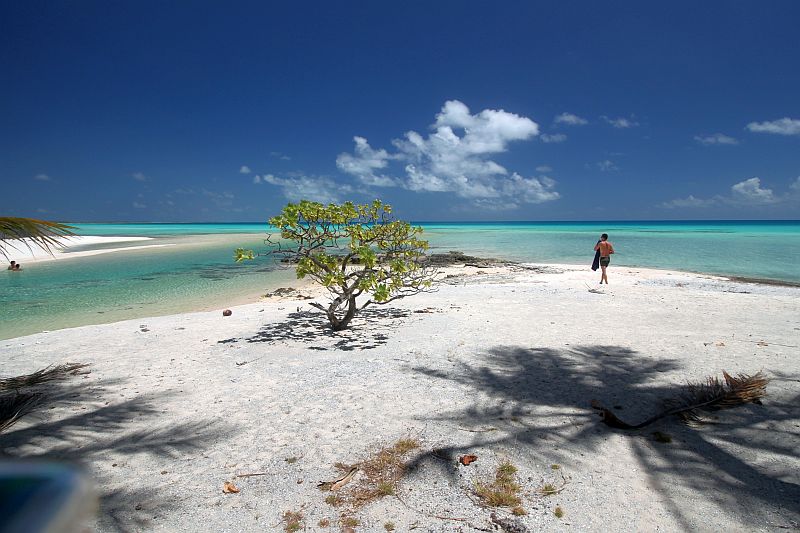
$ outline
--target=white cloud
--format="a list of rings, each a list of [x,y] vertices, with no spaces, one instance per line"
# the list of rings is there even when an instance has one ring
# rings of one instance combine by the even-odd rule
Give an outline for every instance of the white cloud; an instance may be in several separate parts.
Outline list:
[[[681,199],[675,199],[661,204],[661,207],[670,209],[673,208],[697,208],[712,206],[717,201],[714,199],[705,199],[697,198],[690,194],[687,198]]]
[[[620,169],[610,160],[605,160],[597,163],[597,167],[603,172],[616,171]]]
[[[263,183],[260,175],[255,175],[252,180],[254,184],[259,184]]]
[[[752,122],[747,125],[747,129],[753,132],[786,135],[800,135],[800,120],[796,119],[791,119],[787,117],[773,121],[757,122]]]
[[[145,204],[134,201],[132,204],[133,207],[137,209],[143,209],[147,207]]]
[[[745,207],[761,206],[778,203],[796,201],[792,194],[791,190],[800,190],[800,177],[789,186],[789,191],[783,194],[776,195],[772,189],[762,187],[760,178],[754,177],[736,183],[730,187],[730,195],[716,195],[709,199],[698,198],[692,195],[684,199],[677,199],[662,203],[660,206],[666,208],[700,208],[715,205],[726,205],[740,208]]]
[[[558,133],[556,134],[541,134],[540,137],[541,140],[546,143],[560,143],[566,141],[567,137],[565,134]]]
[[[584,125],[588,124],[588,120],[571,113],[565,112],[555,117],[554,122],[557,124],[573,125],[574,126],[580,125]]]
[[[202,195],[208,198],[218,207],[232,207],[234,203],[235,195],[228,191],[219,192],[208,190],[204,188],[201,191]]]
[[[545,173],[554,171],[553,170],[553,168],[547,165],[543,165],[536,167],[535,171]]]
[[[33,179],[39,181],[51,181],[51,179],[47,174],[41,173],[36,175],[35,175]]]
[[[473,115],[463,102],[453,100],[445,103],[426,137],[415,131],[408,131],[403,138],[391,141],[396,151],[372,148],[364,137],[355,137],[355,152],[339,154],[336,165],[343,171],[356,177],[364,184],[375,186],[401,186],[413,191],[448,192],[473,200],[507,197],[515,187],[520,187],[517,174],[511,176],[508,170],[489,157],[507,151],[510,142],[530,139],[539,134],[538,124],[528,118],[502,110],[487,109]],[[555,199],[557,195],[546,187],[543,195],[525,194],[526,201],[537,202],[542,198]],[[402,166],[402,177],[391,177],[387,171],[394,162]]]
[[[621,117],[617,118],[610,118],[606,116],[600,117],[609,124],[616,128],[621,129],[625,129],[635,127],[639,125],[633,118],[629,119]]]
[[[477,208],[482,211],[493,211],[497,212],[514,210],[519,208],[520,204],[512,200],[487,199],[477,199],[473,201],[473,207]]]
[[[338,156],[336,160],[337,167],[344,172],[355,176],[363,183],[367,185],[383,187],[396,186],[397,182],[392,178],[382,175],[376,175],[375,170],[386,168],[390,159],[395,158],[387,153],[384,149],[376,150],[372,149],[365,138],[357,136],[354,137],[355,147],[355,155],[347,153],[343,153]]]
[[[143,182],[148,180],[148,177],[144,174],[140,172],[136,172],[131,175],[132,176],[134,180],[138,181]]]
[[[713,135],[701,136],[695,136],[694,139],[697,142],[703,145],[738,145],[739,141],[734,138],[721,133],[711,134]]]
[[[285,161],[291,160],[291,157],[280,152],[276,151],[273,151],[269,153],[271,156],[282,160],[287,160]]]
[[[776,199],[771,189],[762,188],[760,180],[757,176],[738,183],[731,187],[733,197],[747,203],[773,203]]]
[[[502,189],[504,196],[522,201],[523,203],[536,204],[556,200],[560,197],[559,193],[554,190],[556,182],[549,177],[543,176],[536,178],[525,178],[514,172],[511,177],[502,183]]]
[[[252,172],[250,168],[246,165],[242,165],[240,168],[239,172],[242,174],[249,174]]]
[[[353,192],[353,188],[348,185],[339,184],[328,178],[324,177],[311,177],[305,176],[281,178],[268,173],[262,177],[263,182],[281,187],[284,195],[290,201],[297,202],[304,199],[324,203],[340,203],[342,200],[339,194],[348,194]]]

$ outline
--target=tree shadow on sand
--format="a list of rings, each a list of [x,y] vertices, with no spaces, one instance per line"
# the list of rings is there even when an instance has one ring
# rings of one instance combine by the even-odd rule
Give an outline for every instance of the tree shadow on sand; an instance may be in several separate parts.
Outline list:
[[[51,389],[41,407],[59,407],[58,411],[45,410],[30,414],[10,430],[0,436],[0,459],[52,460],[74,464],[88,471],[92,463],[114,459],[120,460],[140,454],[173,458],[206,449],[211,442],[230,437],[232,429],[228,424],[215,420],[204,420],[174,424],[158,423],[163,413],[164,395],[151,394],[101,406],[96,399],[118,386],[119,382],[106,381],[104,385],[88,387],[82,383],[63,384]],[[154,490],[145,491],[134,487],[121,490],[108,490],[99,494],[99,524],[102,530],[130,531],[147,529],[151,524],[148,519],[154,515],[165,514],[174,506]],[[143,419],[149,422],[145,429],[130,428],[133,423],[140,425]],[[147,517],[138,510],[145,509]]]
[[[244,341],[250,343],[266,343],[270,344],[296,342],[305,344],[307,349],[322,351],[333,349],[347,351],[373,349],[385,344],[389,338],[389,333],[401,321],[411,315],[410,311],[395,308],[374,307],[361,310],[354,318],[347,329],[339,331],[333,331],[324,313],[313,311],[300,311],[289,314],[286,321],[266,324],[252,337],[226,339],[217,341],[222,344],[229,344]]]
[[[610,434],[624,435],[652,486],[660,492],[683,528],[689,529],[703,523],[702,517],[691,515],[693,506],[679,503],[699,493],[744,525],[796,525],[800,519],[800,485],[780,480],[796,478],[800,422],[799,399],[767,398],[762,406],[750,404],[717,413],[713,424],[693,428],[673,419],[664,419],[655,425],[636,431],[615,430],[603,424],[588,404],[594,398],[613,408],[622,419],[637,423],[660,409],[662,400],[677,396],[681,383],[674,386],[659,385],[658,374],[680,369],[677,360],[649,358],[626,347],[594,345],[561,349],[497,346],[475,357],[476,364],[459,363],[455,369],[443,370],[419,367],[413,370],[434,378],[453,381],[489,397],[492,401],[470,405],[462,410],[442,414],[432,419],[466,428],[497,428],[496,432],[476,433],[475,445],[526,448],[556,464],[569,459],[560,449],[570,449],[595,455]],[[456,471],[438,458],[452,459],[459,449],[440,448],[419,458],[411,467],[440,468],[453,477]],[[754,454],[771,457],[771,463],[788,465],[787,471],[765,473],[763,469],[747,463],[741,456]],[[651,434],[657,428],[665,428],[673,437],[673,443],[654,445]],[[702,380],[707,376],[684,376],[688,380]]]

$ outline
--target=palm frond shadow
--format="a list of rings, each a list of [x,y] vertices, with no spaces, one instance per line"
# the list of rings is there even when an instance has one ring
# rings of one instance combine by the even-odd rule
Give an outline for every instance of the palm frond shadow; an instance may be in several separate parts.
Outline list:
[[[767,398],[762,406],[749,404],[722,412],[712,426],[691,428],[676,420],[663,420],[649,430],[667,425],[676,442],[669,446],[653,447],[647,431],[620,431],[603,425],[588,403],[594,399],[624,411],[626,417],[643,420],[662,408],[663,401],[680,394],[680,386],[656,385],[656,375],[681,369],[676,360],[648,357],[622,346],[589,345],[562,349],[498,346],[474,357],[478,363],[461,363],[454,369],[419,367],[413,369],[427,376],[455,382],[493,400],[477,402],[457,411],[439,414],[430,420],[468,428],[495,427],[499,431],[475,434],[474,445],[482,446],[526,448],[549,461],[559,463],[569,458],[561,450],[575,449],[594,454],[610,432],[618,432],[630,438],[645,472],[660,489],[682,524],[698,523],[684,516],[685,508],[678,505],[680,498],[691,497],[691,490],[700,491],[742,524],[761,525],[769,521],[800,522],[800,485],[783,479],[797,479],[797,472],[764,472],[737,456],[737,450],[749,450],[797,462],[800,451],[797,427],[800,422],[800,412],[790,400]],[[435,455],[427,454],[418,458],[416,462],[437,463]],[[683,382],[705,376],[680,376]],[[438,466],[453,475],[454,469]],[[445,454],[458,451],[444,448]]]
[[[116,386],[109,381],[103,386],[87,387],[82,383],[64,384],[48,392],[47,402],[58,409],[47,410],[32,414],[0,436],[0,457],[8,458],[57,460],[86,466],[113,457],[118,459],[141,454],[169,458],[179,457],[207,449],[213,442],[227,438],[235,432],[235,428],[219,419],[190,421],[173,424],[158,421],[163,412],[164,394],[141,395],[135,398],[105,405],[97,400],[105,390]],[[143,490],[133,487],[120,490],[109,490],[99,494],[100,502],[99,523],[103,530],[127,531],[149,529],[150,520],[154,515],[165,514],[170,504],[155,489]],[[142,420],[147,422],[143,429]]]

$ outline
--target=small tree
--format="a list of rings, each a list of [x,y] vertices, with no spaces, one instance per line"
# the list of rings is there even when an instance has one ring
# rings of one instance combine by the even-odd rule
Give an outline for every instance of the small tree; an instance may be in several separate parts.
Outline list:
[[[429,244],[418,237],[424,229],[391,218],[391,207],[378,200],[366,205],[356,205],[350,202],[325,205],[304,200],[296,204],[290,203],[284,207],[281,214],[270,219],[269,223],[279,229],[281,237],[294,243],[288,250],[267,238],[266,243],[274,247],[266,254],[275,254],[297,264],[297,277],[301,279],[308,276],[328,289],[332,299],[327,306],[315,302],[310,304],[325,312],[334,330],[344,330],[359,310],[373,303],[384,304],[397,299],[429,290],[435,277],[435,272],[421,261]],[[236,262],[256,257],[252,250],[236,249]],[[365,293],[371,296],[359,309],[355,299]]]

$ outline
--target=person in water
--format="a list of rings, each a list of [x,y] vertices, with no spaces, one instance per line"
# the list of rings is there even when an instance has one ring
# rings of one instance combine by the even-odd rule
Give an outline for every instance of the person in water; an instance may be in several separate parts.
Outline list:
[[[608,234],[604,233],[600,236],[600,241],[595,245],[594,250],[600,253],[599,262],[602,273],[600,283],[602,284],[604,280],[607,285],[608,283],[607,272],[606,270],[610,263],[610,255],[615,253],[612,243],[608,239]]]
[[[21,267],[21,265],[12,260],[10,263],[9,268],[8,266],[7,270],[14,271],[19,271]]]

